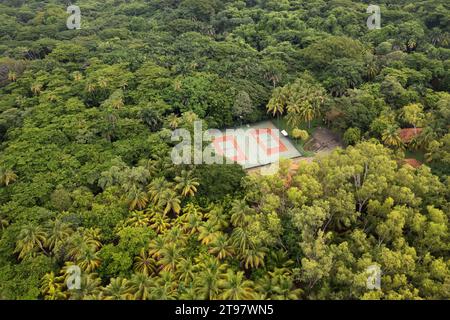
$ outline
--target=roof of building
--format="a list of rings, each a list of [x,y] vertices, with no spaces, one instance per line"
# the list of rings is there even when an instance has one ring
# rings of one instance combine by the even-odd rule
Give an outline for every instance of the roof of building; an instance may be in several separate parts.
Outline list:
[[[421,162],[417,160],[412,158],[407,158],[409,159],[404,159],[404,163],[407,164],[408,164],[414,168],[419,168],[422,164]]]
[[[401,129],[399,133],[399,135],[401,139],[404,143],[409,143],[413,138],[417,136],[421,133],[423,129],[421,128],[415,128],[417,129],[412,128],[408,128],[406,129]]]

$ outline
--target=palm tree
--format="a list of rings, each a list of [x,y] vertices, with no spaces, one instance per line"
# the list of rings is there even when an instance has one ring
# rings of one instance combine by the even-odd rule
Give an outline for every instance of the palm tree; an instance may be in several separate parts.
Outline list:
[[[146,192],[142,190],[134,184],[127,193],[127,197],[129,204],[129,209],[132,210],[139,209],[137,210],[142,210],[146,207],[148,202],[148,198]]]
[[[97,82],[99,87],[103,89],[106,89],[108,86],[108,80],[106,78],[102,77],[100,77]]]
[[[170,228],[170,219],[166,216],[165,215],[156,213],[153,216],[150,220],[150,227],[158,233],[163,233]]]
[[[159,202],[165,192],[166,193],[172,186],[173,185],[169,182],[163,177],[160,177],[155,179],[150,183],[148,187],[148,191],[150,196],[150,200],[155,204]]]
[[[271,299],[280,300],[299,300],[303,291],[299,288],[295,288],[295,286],[291,277],[288,277],[284,276],[279,278],[281,279],[277,279],[273,288],[274,293],[271,298]]]
[[[109,283],[106,287],[102,289],[101,295],[102,299],[107,300],[130,300],[132,297],[129,286],[127,285],[129,284],[128,280],[120,277],[116,278],[112,278]]]
[[[189,126],[190,128],[194,123],[194,122],[199,120],[199,118],[197,114],[195,112],[191,111],[186,111],[188,112],[184,112],[182,115],[183,122]]]
[[[252,241],[248,232],[246,228],[238,227],[236,227],[233,231],[231,235],[231,239],[230,239],[233,246],[233,247],[237,248],[237,251],[242,253],[243,252],[248,248],[253,245]]]
[[[375,61],[373,59],[366,63],[366,76],[369,81],[375,78],[379,71],[378,67]]]
[[[142,273],[148,276],[156,272],[156,263],[155,259],[153,259],[149,251],[147,250],[142,249],[140,253],[135,259],[134,267],[134,271],[138,273]]]
[[[200,270],[200,272],[194,281],[195,289],[197,294],[200,298],[210,300],[218,298],[220,289],[219,285],[219,281],[223,278],[223,272],[227,269],[227,265],[218,261],[215,257],[209,256],[201,255],[196,258],[197,263],[196,268]]]
[[[83,238],[86,242],[88,244],[97,250],[101,247],[101,245],[100,238],[101,238],[100,234],[101,230],[98,228],[86,228],[88,229],[83,229],[82,228]]]
[[[239,200],[237,199],[233,201],[232,207],[230,211],[231,215],[231,219],[230,220],[234,227],[243,227],[247,222],[247,218],[252,212],[252,211],[247,204],[245,200]]]
[[[187,237],[182,228],[178,225],[175,225],[167,231],[164,236],[166,242],[172,242],[176,243],[180,246],[185,246],[188,239],[188,235]]]
[[[180,224],[184,232],[191,234],[198,232],[200,225],[201,227],[202,221],[202,213],[198,210],[190,203],[185,206],[183,210],[184,214],[180,216],[178,221],[175,222],[179,224]]]
[[[75,72],[74,72],[72,76],[73,76],[73,79],[77,82],[81,81],[83,78],[83,76],[81,72],[77,71]]]
[[[92,83],[88,83],[86,87],[86,91],[89,93],[94,93],[92,92],[96,91],[96,84]]]
[[[250,300],[255,298],[255,293],[253,289],[253,282],[244,278],[244,272],[237,272],[237,273],[232,270],[228,270],[227,275],[226,273],[225,278],[219,281],[219,286],[223,291],[220,297],[224,300]]]
[[[167,118],[168,123],[170,128],[174,130],[178,128],[181,122],[181,119],[176,115],[172,113]]]
[[[222,260],[228,257],[232,257],[234,252],[233,247],[229,244],[227,235],[221,232],[219,234],[211,244],[210,243],[209,253],[216,255],[219,260]]]
[[[77,257],[77,265],[82,269],[88,273],[92,272],[100,266],[101,261],[96,250],[94,248],[90,247],[85,247],[80,250],[80,251]]]
[[[62,278],[60,277],[56,277],[54,273],[50,271],[50,273],[45,274],[41,282],[41,287],[40,287],[42,295],[43,295],[45,300],[61,300],[66,298],[66,296],[62,289],[63,286],[61,282]]]
[[[36,83],[31,86],[31,90],[35,95],[39,95],[37,94],[41,93],[42,89],[42,84]]]
[[[81,290],[69,290],[70,299],[78,300],[85,299],[91,300],[98,299],[101,293],[101,282],[96,273],[86,274],[81,276]]]
[[[162,271],[159,276],[156,280],[154,285],[151,290],[151,298],[161,300],[175,300],[177,296],[177,291],[176,293],[177,285],[177,279],[175,279],[172,272]]]
[[[58,100],[58,96],[55,93],[51,92],[47,94],[46,99],[50,102],[56,102]]]
[[[396,148],[400,148],[404,145],[400,137],[397,126],[390,125],[382,134],[382,140],[385,145]]]
[[[199,230],[198,240],[200,240],[202,244],[207,245],[212,242],[216,240],[220,233],[218,226],[215,224],[213,220],[209,220],[204,223],[198,228]]]
[[[19,232],[16,244],[15,253],[19,253],[19,259],[23,259],[30,255],[34,255],[39,249],[45,252],[44,245],[47,240],[47,234],[41,226],[30,223],[23,226]]]
[[[407,47],[410,51],[417,47],[417,41],[418,40],[410,38],[412,39],[407,40],[406,45]]]
[[[160,250],[161,258],[158,262],[158,264],[162,266],[162,270],[168,271],[172,271],[176,270],[178,264],[181,258],[181,252],[179,246],[175,243],[171,242],[173,243],[168,243],[164,245],[165,246]]]
[[[130,217],[126,220],[125,224],[128,226],[136,228],[140,227],[144,227],[149,225],[150,221],[149,215],[145,213],[142,211],[133,211]]]
[[[181,258],[176,269],[176,275],[180,282],[187,284],[189,283],[195,278],[194,273],[194,265],[190,257],[186,258]]]
[[[52,250],[62,244],[66,239],[70,237],[73,232],[73,231],[70,226],[66,223],[59,219],[50,222],[48,229],[48,237],[46,240],[46,246],[51,250]]]
[[[437,135],[435,131],[430,127],[425,127],[422,131],[418,136],[414,137],[411,143],[416,149],[425,148],[430,144],[430,142],[436,139]]]
[[[208,212],[204,214],[204,217],[209,220],[212,220],[213,223],[216,224],[219,229],[225,229],[229,227],[230,223],[230,217],[229,213],[220,206],[213,206],[213,208]]]
[[[151,132],[156,132],[160,130],[162,126],[162,121],[161,116],[159,112],[153,108],[146,108],[142,110],[141,111],[140,116],[145,125],[149,128]]]
[[[8,76],[8,80],[12,82],[15,82],[17,80],[17,76],[16,72],[12,71],[9,71]]]
[[[155,176],[159,173],[160,173],[156,167],[156,161],[151,159],[141,159],[138,163],[138,165],[146,169],[148,173],[149,177],[151,177]]]
[[[269,102],[267,106],[267,109],[268,113],[272,113],[273,117],[278,116],[278,117],[283,114],[284,114],[287,101],[287,99],[284,88],[275,88],[273,92],[272,98]]]
[[[288,88],[290,97],[287,104],[288,114],[288,122],[294,126],[298,126],[303,121],[307,121],[310,128],[312,120],[320,115],[322,106],[325,104],[326,98],[326,90],[319,84],[315,83],[313,78],[307,75],[305,79],[301,78]]]
[[[305,101],[305,102],[301,104],[299,109],[298,116],[301,121],[305,121],[308,122],[308,127],[311,128],[311,121],[315,119],[320,114],[320,110],[319,105],[318,105],[314,103],[310,103],[309,101]]]
[[[295,289],[295,285],[293,281],[292,277],[288,270],[284,268],[276,268],[273,272],[269,272],[263,277],[258,280],[257,289],[260,292],[264,293],[264,299],[283,300],[296,300],[300,299],[302,293],[302,289]]]
[[[123,95],[123,91],[119,89],[120,90],[115,91],[108,100],[109,100],[111,107],[113,107],[115,109],[120,109],[124,106]]]
[[[7,186],[16,181],[18,177],[17,176],[11,169],[5,169],[0,167],[0,186]]]
[[[78,262],[80,267],[89,272],[97,268],[100,264],[100,260],[97,253],[101,246],[99,239],[99,229],[82,229],[80,228],[77,232],[73,234],[67,242],[68,246],[67,258]]]
[[[134,299],[141,300],[146,300],[150,299],[151,294],[151,290],[153,286],[154,279],[142,273],[137,273],[132,276],[129,282],[130,293],[133,295]]]
[[[186,287],[182,285],[179,287],[181,287],[180,290],[181,293],[179,297],[179,300],[197,300],[199,299],[197,295],[196,289],[192,284]]]
[[[181,190],[181,194],[184,198],[189,196],[193,197],[197,191],[197,188],[199,185],[198,179],[192,177],[192,172],[189,172],[184,170],[181,172],[181,176],[179,176],[174,179],[177,183],[176,188],[176,190]]]
[[[258,268],[261,264],[261,266],[265,266],[264,265],[265,250],[262,248],[258,248],[252,247],[247,249],[240,255],[242,260],[244,264],[245,269],[254,268]]]
[[[177,214],[179,214],[181,210],[181,201],[179,197],[174,190],[166,190],[162,195],[158,202],[158,206],[162,208],[163,210],[164,215],[169,214],[167,213],[173,212]]]
[[[161,256],[162,249],[163,249],[166,243],[166,242],[164,238],[165,237],[159,236],[154,239],[150,241],[149,246],[149,254],[151,254],[151,256],[157,258],[158,260]]]
[[[3,216],[0,216],[0,229],[3,230],[9,225],[9,220]]]

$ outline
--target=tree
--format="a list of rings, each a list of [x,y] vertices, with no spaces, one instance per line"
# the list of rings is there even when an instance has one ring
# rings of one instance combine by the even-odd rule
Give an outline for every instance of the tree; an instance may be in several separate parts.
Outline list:
[[[233,256],[234,251],[232,246],[229,243],[228,238],[225,233],[220,233],[220,234],[216,236],[214,240],[210,244],[210,245],[209,253],[216,255],[219,260],[222,260]]]
[[[219,227],[214,220],[210,219],[209,220],[200,225],[198,229],[199,232],[198,236],[198,240],[200,240],[202,244],[208,245],[209,244],[217,239],[220,234],[219,229],[220,225]]]
[[[162,198],[164,194],[168,192],[172,186],[172,184],[167,181],[164,177],[160,177],[152,180],[148,187],[149,197],[150,195],[150,200],[155,204],[161,201]]]
[[[292,276],[286,268],[276,268],[273,272],[269,272],[262,278],[260,278],[256,286],[258,292],[262,293],[265,298],[276,300],[299,300],[302,293],[302,289],[295,289],[295,285]]]
[[[63,286],[61,283],[61,278],[55,276],[54,272],[46,273],[42,280],[41,290],[41,294],[43,295],[45,300],[61,300],[66,298],[66,296],[64,292],[63,291]]]
[[[12,82],[15,82],[17,80],[17,76],[16,72],[10,71],[8,74],[8,80]]]
[[[198,178],[192,177],[192,172],[189,172],[185,170],[183,170],[180,176],[176,177],[174,179],[177,183],[175,187],[175,189],[180,190],[183,197],[193,197],[197,191],[197,187],[199,186]]]
[[[252,281],[245,279],[243,272],[235,272],[232,270],[228,270],[223,280],[219,280],[219,285],[223,291],[220,297],[225,300],[251,300],[255,298],[255,294],[253,288],[254,286]]]
[[[243,251],[240,256],[245,269],[253,268],[257,268],[264,265],[265,264],[264,260],[266,252],[266,248],[265,248],[258,246],[253,245]]]
[[[5,169],[2,167],[0,167],[0,186],[7,186],[16,181],[18,177],[11,169]]]
[[[153,287],[154,279],[151,278],[143,273],[136,273],[138,274],[133,274],[129,282],[130,293],[132,294],[134,299],[139,300],[149,300],[151,296],[151,291]]]
[[[253,212],[252,211],[249,207],[245,200],[239,200],[237,199],[233,201],[232,207],[230,211],[231,216],[230,221],[235,227],[241,227],[245,226],[247,221],[249,217]]]
[[[223,278],[227,265],[221,263],[213,257],[209,256],[200,256],[196,259],[197,265],[198,274],[194,281],[195,290],[198,297],[204,299],[209,300],[218,299],[220,290],[219,283],[222,278]]]
[[[145,107],[147,108],[141,110],[141,118],[142,120],[150,130],[150,131],[155,132],[159,131],[162,127],[162,118],[158,111],[154,109],[151,107]]]
[[[19,232],[17,237],[16,246],[14,252],[18,254],[19,259],[23,259],[27,257],[35,255],[39,250],[45,252],[44,244],[46,243],[47,239],[47,234],[44,229],[40,226],[32,223],[27,224],[22,226]]]
[[[143,273],[148,276],[156,272],[156,262],[151,256],[149,252],[143,249],[142,249],[140,253],[135,259],[134,267],[134,271],[138,273]]]
[[[149,215],[142,211],[132,211],[130,217],[125,221],[125,225],[128,226],[136,228],[140,227],[144,227],[148,226],[150,222],[150,218]]]
[[[77,256],[77,261],[76,259],[77,266],[78,264],[80,268],[88,273],[92,272],[100,266],[101,260],[100,260],[97,252],[94,248],[90,247],[85,247],[80,250],[80,251]]]
[[[176,243],[169,243],[165,245],[164,245],[160,251],[161,258],[158,262],[158,263],[162,268],[162,270],[169,271],[175,271],[180,260],[182,256],[181,255],[181,251],[178,247]]]
[[[50,250],[60,246],[66,239],[70,237],[73,231],[69,225],[59,219],[54,220],[49,223],[48,234],[45,244]]]
[[[268,113],[272,113],[273,116],[279,116],[284,114],[286,106],[287,101],[286,92],[285,88],[275,88],[273,92],[272,97],[269,102],[267,106],[267,109]]]
[[[302,140],[304,141],[308,140],[309,136],[308,132],[305,130],[303,130],[296,128],[292,131],[292,135],[294,139]]]
[[[382,136],[382,140],[385,145],[396,148],[400,148],[404,145],[400,137],[398,127],[394,126],[390,126],[385,130],[383,131]]]
[[[272,112],[273,115],[282,114],[287,110],[287,119],[289,124],[295,127],[299,126],[301,122],[308,122],[309,128],[311,121],[320,115],[327,99],[325,90],[309,73],[305,73],[293,83],[281,88],[275,90],[272,98],[267,106],[268,112]]]
[[[112,278],[109,283],[106,287],[102,288],[101,297],[102,299],[107,300],[130,300],[132,297],[131,293],[130,295],[129,281],[126,279],[118,277],[119,278]]]
[[[353,145],[360,141],[361,139],[361,132],[359,128],[349,128],[344,134],[343,138],[344,142],[348,145]]]
[[[164,215],[165,215],[171,212],[176,213],[174,214],[179,214],[181,210],[181,201],[179,197],[174,190],[166,190],[161,196],[161,197],[158,202],[158,207],[162,208]]]
[[[412,124],[414,127],[416,134],[417,132],[417,126],[421,126],[424,119],[423,106],[419,104],[409,104],[411,105],[404,106],[402,112],[403,119],[408,123]]]
[[[170,230],[170,218],[165,215],[159,213],[155,213],[150,220],[150,227],[160,234],[165,233],[169,228]]]
[[[146,207],[148,202],[148,198],[147,193],[135,185],[133,185],[129,191],[127,193],[127,197],[129,204],[129,209],[132,210],[142,210]]]
[[[253,103],[248,93],[244,91],[241,91],[236,95],[232,111],[233,111],[233,115],[236,119],[245,120],[249,118],[255,111],[255,109],[253,105]]]

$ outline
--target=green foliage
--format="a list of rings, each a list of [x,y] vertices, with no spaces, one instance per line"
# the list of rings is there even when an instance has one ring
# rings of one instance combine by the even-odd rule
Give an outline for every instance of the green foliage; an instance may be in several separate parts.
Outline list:
[[[382,29],[369,31],[366,26],[366,5],[360,1],[236,1],[184,0],[77,1],[82,10],[82,30],[66,30],[66,7],[61,1],[5,0],[0,5],[0,299],[449,299],[450,268],[449,243],[450,94],[450,12],[442,0],[382,3]],[[170,131],[179,128],[192,129],[194,121],[202,119],[208,128],[234,127],[270,117],[289,124],[295,139],[316,139],[309,125],[329,125],[349,146],[290,169],[290,162],[281,162],[279,173],[264,177],[247,173],[238,165],[174,166],[170,159]],[[367,290],[367,267],[377,264],[383,271],[381,291]],[[426,163],[418,169],[401,165],[405,146],[422,155]],[[70,265],[77,265],[82,269],[81,290],[67,290]],[[406,146],[401,139],[398,129],[411,127],[423,129]]]

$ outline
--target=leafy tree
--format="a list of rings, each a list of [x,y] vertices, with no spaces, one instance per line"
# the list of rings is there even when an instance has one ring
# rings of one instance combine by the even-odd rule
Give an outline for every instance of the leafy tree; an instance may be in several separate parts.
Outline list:
[[[361,139],[361,132],[359,128],[349,128],[344,134],[343,138],[344,142],[348,145],[353,145],[360,141]]]
[[[402,115],[405,121],[413,125],[416,132],[417,132],[417,126],[421,126],[423,119],[424,121],[423,107],[419,104],[413,104],[403,107],[402,111]]]

